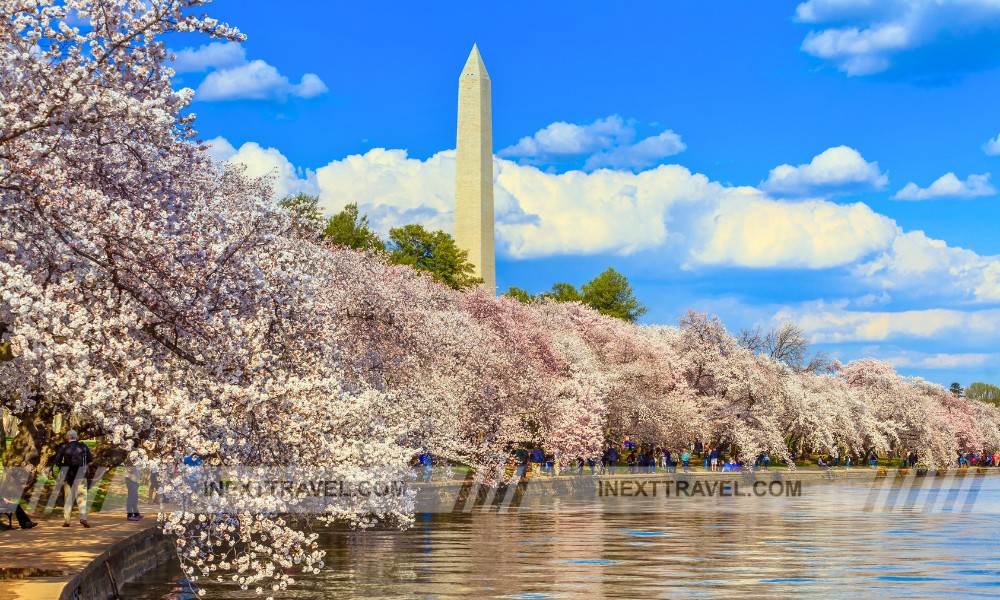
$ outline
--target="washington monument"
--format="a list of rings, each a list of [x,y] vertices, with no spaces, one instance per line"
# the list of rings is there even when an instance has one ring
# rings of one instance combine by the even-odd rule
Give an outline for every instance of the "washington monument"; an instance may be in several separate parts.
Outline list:
[[[476,267],[475,275],[484,279],[483,287],[494,294],[496,290],[494,247],[494,214],[491,103],[491,81],[475,44],[460,76],[458,100],[455,218],[455,240],[458,247],[467,251],[469,260]]]

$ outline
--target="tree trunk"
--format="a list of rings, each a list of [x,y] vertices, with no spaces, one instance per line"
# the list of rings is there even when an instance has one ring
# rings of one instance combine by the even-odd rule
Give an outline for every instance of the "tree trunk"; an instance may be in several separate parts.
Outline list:
[[[47,465],[52,459],[59,445],[63,442],[66,429],[65,423],[58,431],[52,427],[54,416],[50,407],[44,406],[37,406],[34,411],[17,415],[19,422],[16,433],[11,443],[3,452],[2,463],[7,467],[32,467],[36,475],[42,473]]]

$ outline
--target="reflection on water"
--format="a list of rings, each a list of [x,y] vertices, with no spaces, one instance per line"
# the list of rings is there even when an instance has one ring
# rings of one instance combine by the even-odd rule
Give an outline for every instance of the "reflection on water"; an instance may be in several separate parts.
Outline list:
[[[688,597],[743,598],[799,596],[852,598],[997,597],[1000,593],[1000,544],[997,540],[997,511],[973,512],[862,512],[869,490],[861,486],[828,487],[820,491],[806,487],[801,498],[751,499],[745,502],[661,500],[616,505],[613,510],[599,498],[579,498],[567,501],[549,498],[549,511],[531,510],[501,514],[492,513],[419,515],[413,527],[405,532],[329,530],[322,534],[328,568],[321,575],[302,578],[283,598],[432,598],[461,596],[507,598],[659,598]],[[159,569],[126,588],[123,598],[171,599],[194,598],[176,565]],[[255,598],[231,586],[210,584],[206,598]],[[995,499],[998,489],[982,490]]]

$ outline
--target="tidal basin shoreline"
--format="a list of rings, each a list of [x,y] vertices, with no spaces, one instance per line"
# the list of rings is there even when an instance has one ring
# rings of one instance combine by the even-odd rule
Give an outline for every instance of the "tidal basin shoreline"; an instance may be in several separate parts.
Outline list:
[[[607,514],[694,511],[738,510],[760,515],[787,509],[786,498],[798,501],[814,499],[841,511],[837,504],[843,490],[850,490],[849,510],[872,513],[939,512],[996,513],[991,494],[977,494],[981,483],[1000,481],[997,468],[952,469],[936,471],[860,468],[828,471],[812,470],[718,473],[637,473],[612,475],[540,476],[497,486],[476,484],[473,479],[409,484],[417,492],[417,514],[450,513],[519,513],[599,510]],[[125,521],[121,514],[92,514],[93,528],[61,528],[59,518],[45,517],[37,529],[0,532],[0,596],[14,600],[103,600],[114,597],[126,584],[167,563],[177,562],[173,541],[160,534],[153,517],[138,524]]]

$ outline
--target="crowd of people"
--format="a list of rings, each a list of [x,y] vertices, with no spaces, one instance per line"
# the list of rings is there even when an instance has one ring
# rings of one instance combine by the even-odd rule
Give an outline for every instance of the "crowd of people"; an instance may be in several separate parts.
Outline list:
[[[986,451],[978,452],[958,452],[957,466],[961,468],[976,467],[995,467],[1000,466],[1000,452],[995,450],[991,453]]]
[[[626,436],[621,443],[607,444],[599,458],[580,456],[567,460],[538,446],[526,444],[499,454],[497,458],[500,469],[508,475],[518,477],[556,476],[560,474],[583,475],[606,475],[693,472],[698,463],[705,472],[769,471],[772,459],[770,451],[761,452],[750,461],[738,455],[732,446],[725,444],[713,445],[697,441],[681,448],[673,448],[652,444],[637,443]],[[902,468],[916,468],[921,457],[916,450],[902,449],[880,457],[873,449],[857,452],[836,450],[831,453],[809,455],[796,445],[790,449],[790,455],[799,466],[808,465],[815,456],[816,467],[824,470],[862,468],[878,469],[880,465],[894,464]],[[957,467],[1000,467],[1000,452],[977,452],[958,452]],[[430,481],[432,460],[429,452],[425,449],[414,462],[422,482]]]

